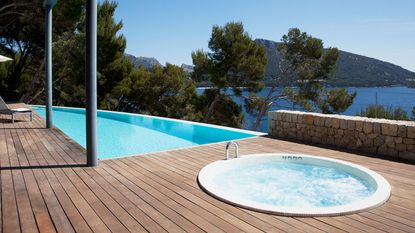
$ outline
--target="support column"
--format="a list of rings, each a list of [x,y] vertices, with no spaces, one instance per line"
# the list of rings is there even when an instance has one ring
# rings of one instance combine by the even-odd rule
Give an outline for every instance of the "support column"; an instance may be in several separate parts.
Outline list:
[[[46,128],[53,128],[52,117],[52,62],[52,10],[53,6],[49,4],[44,6],[46,19],[45,26],[45,63],[46,81],[45,85],[46,97]]]
[[[86,99],[86,134],[87,138],[86,142],[87,156],[87,166],[93,167],[98,165],[97,146],[97,4],[96,0],[87,0],[86,13]]]

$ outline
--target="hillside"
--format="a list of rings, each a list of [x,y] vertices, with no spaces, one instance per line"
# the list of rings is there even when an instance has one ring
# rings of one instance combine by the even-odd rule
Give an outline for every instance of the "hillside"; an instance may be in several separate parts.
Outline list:
[[[335,75],[331,80],[326,83],[330,86],[354,86],[358,87],[389,86],[406,86],[415,87],[415,73],[393,64],[376,59],[343,51],[340,50]],[[266,48],[268,63],[266,67],[265,76],[267,78],[274,77],[279,74],[278,65],[282,55],[277,51],[278,43],[274,41],[262,39],[256,39],[255,41]],[[126,55],[133,63],[136,68],[141,64],[144,68],[149,69],[156,65],[162,66],[156,58],[148,57],[136,57],[127,53]],[[193,66],[184,64],[180,67],[182,67],[189,76],[193,70]],[[283,85],[290,85],[290,83],[286,83]]]
[[[185,72],[185,73],[189,75],[194,71],[194,67],[192,65],[182,64],[181,67]]]
[[[151,69],[154,65],[162,66],[156,58],[150,57],[136,57],[133,55],[129,54],[125,54],[126,57],[132,61],[135,67],[142,66],[146,69]]]
[[[415,78],[415,73],[393,64],[376,59],[363,56],[343,51],[340,50],[335,76],[332,80],[328,81],[328,85],[333,86],[391,86],[395,85],[410,86]],[[268,63],[266,69],[266,77],[272,77],[278,74],[278,64],[281,57],[280,53],[277,50],[278,43],[273,41],[261,39],[257,39],[256,42],[262,45],[266,48],[268,59]]]

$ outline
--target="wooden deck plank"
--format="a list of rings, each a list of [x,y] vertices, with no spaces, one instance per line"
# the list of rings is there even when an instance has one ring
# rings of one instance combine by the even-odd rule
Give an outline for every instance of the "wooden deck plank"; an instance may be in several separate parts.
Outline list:
[[[378,233],[384,232],[386,231],[380,230],[367,224],[365,224],[361,222],[349,217],[350,216],[338,216],[340,217],[335,217],[333,218],[343,223],[357,228],[362,231]]]
[[[366,217],[361,214],[356,214],[348,216],[349,217],[371,227],[387,232],[392,232],[399,233],[406,232],[390,226],[381,222],[374,220],[371,219]]]
[[[163,166],[164,170],[168,170],[179,171],[181,175],[187,178],[184,183],[187,183],[193,187],[200,192],[200,189],[194,181],[194,177],[197,176],[198,171],[205,165],[205,163],[199,164],[195,162],[192,166],[187,168],[186,172],[180,169],[186,159],[179,162],[177,160],[176,162],[177,156],[172,160],[167,161],[169,162],[163,162],[164,158],[162,159],[157,157],[146,163],[142,168],[143,169],[153,162],[156,162],[157,167]],[[269,216],[262,215],[261,218],[263,219],[267,219],[269,223],[274,223],[274,227],[291,232],[294,231],[297,226],[299,226],[298,219],[281,217],[268,219]],[[300,225],[302,230],[307,230],[307,232],[321,232],[321,230],[317,229],[310,225]],[[162,175],[166,179],[174,178],[177,179],[182,179],[179,177],[175,177],[173,173],[165,174],[162,170],[161,172],[157,172],[158,176]],[[176,183],[174,179],[170,181],[173,186]],[[330,229],[332,227],[326,224],[326,228]],[[260,215],[253,211],[252,215]],[[184,156],[186,156],[190,153],[183,153]],[[197,159],[193,158],[193,161],[197,161]],[[322,222],[321,225],[325,225]],[[184,174],[188,174],[187,176]]]
[[[48,210],[58,232],[74,232],[72,225],[67,217],[65,212],[61,206],[43,171],[40,169],[33,169],[32,172],[41,191],[43,197],[46,203]],[[30,145],[26,139],[25,135],[20,131],[18,135],[20,141],[23,149],[22,152],[26,153],[26,157],[30,166],[39,166],[40,164],[38,160],[35,155],[31,149]]]
[[[122,174],[115,170],[118,167],[114,166],[105,166],[100,172],[107,180],[107,181],[117,185],[117,188],[124,193],[130,194],[131,201],[142,203],[138,206],[145,206],[148,210],[142,209],[151,216],[154,221],[166,219],[162,221],[164,226],[165,225],[164,221],[168,223],[172,222],[187,231],[198,232],[202,230],[198,227],[197,223],[193,223],[186,218],[186,212],[182,216],[179,212],[178,209],[172,208],[168,205],[173,201],[161,193],[157,192],[150,194],[142,187],[141,182],[139,184],[131,182],[128,178],[132,175],[127,171]]]
[[[161,199],[167,203],[167,202],[175,209],[182,214],[182,216],[190,220],[195,224],[196,224],[202,228],[213,232],[223,232],[223,230],[222,230],[213,224],[211,218],[207,218],[210,220],[203,219],[205,218],[200,217],[197,211],[192,211],[184,206],[186,204],[182,202],[179,202],[182,200],[172,200],[167,198],[169,197],[165,196],[163,197],[166,199]],[[149,196],[152,196],[148,194],[150,193],[149,189],[152,190],[149,185],[145,183],[142,179],[138,179],[137,176],[133,175],[131,180],[131,176],[129,177],[131,182],[137,187],[141,190],[136,189],[135,191],[142,191],[139,193],[143,196],[145,196],[151,200]],[[165,193],[163,194],[167,195],[169,194]],[[163,198],[160,195],[159,198]],[[196,209],[200,210],[202,209],[198,208]],[[120,172],[120,170],[116,171]]]
[[[362,212],[361,215],[376,221],[381,222],[393,228],[394,229],[398,229],[407,232],[415,232],[415,229],[411,227],[404,224],[400,224],[400,223],[395,221],[388,218],[390,216],[383,216],[379,215],[369,212]]]
[[[44,232],[56,232],[56,230],[50,214],[48,210],[47,205],[43,196],[41,192],[41,186],[38,185],[31,169],[23,169],[22,171],[26,186],[29,198],[39,231]],[[18,148],[22,146],[17,136],[15,130],[11,130],[9,136],[13,141],[13,143],[8,144],[8,149],[10,153],[11,157],[10,164],[12,167],[21,166],[26,167],[30,165],[23,150]]]
[[[337,233],[341,233],[346,232],[345,230],[337,228],[337,227],[327,224],[314,218],[299,218],[297,219],[304,224],[299,225],[301,226],[306,225],[306,226],[310,225],[316,228],[323,230],[324,232]]]
[[[165,163],[161,160],[155,157],[154,160],[148,161],[143,165],[137,164],[141,168],[138,170],[146,170],[153,162],[155,163],[154,168],[156,169],[162,167],[163,169],[157,172],[152,172],[149,174],[156,174],[166,180],[170,182],[169,186],[174,185],[178,185],[181,189],[186,190],[190,187],[193,194],[203,198],[207,196],[199,189],[198,184],[194,182],[194,178],[197,173],[190,173],[180,170],[180,167],[183,163],[172,160]],[[250,212],[253,216],[250,216],[250,219],[255,219],[255,224],[259,223],[258,219],[266,219],[268,224],[272,224],[274,228],[282,230],[291,232],[296,231],[296,221],[298,220],[288,218],[276,219],[270,216],[264,215],[254,212],[245,210],[245,212]],[[319,232],[318,229],[314,229],[313,227],[306,226],[301,229],[307,228],[308,232]],[[209,200],[219,203],[220,208],[224,208],[223,203],[209,196]],[[237,208],[228,208],[226,211],[230,212],[235,210]],[[177,183],[177,180],[181,180],[185,177],[184,182]],[[170,170],[173,172],[167,174],[164,172]],[[258,216],[261,215],[261,217],[257,219],[253,218],[255,216]],[[199,167],[203,167],[197,164],[196,169]],[[185,186],[186,182],[190,186],[188,187]],[[268,229],[261,226],[260,229]],[[134,160],[131,160],[131,164],[135,162]],[[240,212],[237,216],[241,216]],[[183,196],[188,197],[188,194]],[[176,165],[176,162],[179,164],[181,165]],[[246,221],[247,218],[243,219]],[[176,155],[175,159],[178,157]],[[143,158],[144,161],[146,158]],[[176,167],[179,166],[179,169]],[[227,206],[231,207],[230,205]]]
[[[60,171],[56,171],[63,175],[65,175],[68,179],[73,184],[72,188],[75,187],[79,193],[83,198],[97,214],[99,214],[101,219],[107,226],[107,227],[113,231],[119,231],[123,232],[127,230],[121,221],[117,217],[114,213],[110,211],[106,205],[102,202],[108,201],[112,204],[115,204],[109,200],[100,199],[96,196],[94,192],[87,188],[86,183],[82,182],[79,176],[71,169],[63,169]],[[66,153],[61,147],[54,147],[54,152],[58,154],[62,157],[65,157]],[[53,143],[53,138],[48,137],[51,135],[44,135],[45,139],[50,139],[45,141],[45,145],[49,145]],[[69,164],[75,164],[71,157],[67,155],[65,161]],[[119,206],[115,207],[110,205],[108,206],[120,209]]]
[[[178,231],[182,231],[182,229],[172,221],[168,219],[161,215],[162,212],[154,208],[142,199],[141,195],[131,191],[132,187],[128,187],[125,185],[131,186],[132,184],[122,182],[116,179],[114,175],[106,173],[103,167],[95,172],[89,171],[90,175],[98,176],[100,177],[98,181],[103,185],[107,185],[108,192],[112,195],[119,200],[122,205],[142,226],[142,227],[151,232],[161,232],[166,231],[169,229],[175,229]],[[196,232],[199,230],[196,226],[193,230]],[[167,209],[160,209],[163,211],[167,212]],[[160,221],[163,223],[160,224],[156,221]],[[154,201],[150,199],[150,201]]]
[[[185,177],[183,177],[177,176],[177,169],[173,169],[176,166],[174,161],[164,164],[157,159],[154,159],[143,164],[135,163],[139,166],[137,172],[141,170],[147,170],[151,167],[154,167],[156,169],[162,167],[163,169],[156,172],[149,170],[149,175],[155,175],[159,176],[169,182],[171,183],[169,185],[167,182],[166,186],[173,187],[177,184],[182,191],[189,190],[186,194],[182,195],[188,199],[190,191],[193,195],[202,194],[197,196],[202,198],[209,197],[209,199],[214,200],[220,203],[220,208],[223,208],[223,203],[217,200],[205,195],[200,189],[194,179],[194,176],[187,176],[183,173],[180,174]],[[274,228],[290,232],[295,231],[296,224],[296,220],[287,218],[280,219],[276,219],[270,216],[265,216],[263,214],[260,219],[267,219],[267,222],[273,224]],[[310,232],[318,232],[317,229],[313,229],[313,227],[305,227]],[[252,215],[262,215],[257,213],[250,211]],[[130,160],[130,164],[137,162],[134,160]],[[185,178],[183,182],[178,183],[177,180],[183,180]],[[191,185],[186,188],[185,183]],[[167,173],[165,172],[171,170],[172,172]],[[232,211],[231,209],[227,209],[227,211]],[[152,177],[153,180],[158,178]],[[152,165],[154,161],[155,165]],[[255,222],[257,225],[258,221]],[[130,158],[126,158],[127,160]],[[305,228],[303,227],[302,230]]]
[[[53,169],[44,169],[49,181],[57,192],[59,198],[64,201],[60,202],[65,206],[63,210],[67,211],[67,215],[74,217],[71,221],[76,229],[82,232],[88,232],[90,226],[90,229],[96,232],[110,232],[108,228],[98,215],[97,215],[93,209],[80,194],[76,188],[72,184],[63,173],[62,169],[55,168]],[[31,131],[38,134],[36,135],[32,135],[34,139],[38,139],[37,148],[46,160],[46,166],[51,165],[63,164],[63,160],[55,150],[51,151],[47,151],[47,146],[44,142],[45,134],[43,134],[44,130],[37,130]],[[81,217],[78,217],[80,213]]]
[[[344,160],[365,166],[383,175],[392,184],[392,196],[388,202],[376,209],[361,213],[337,217],[301,218],[284,217],[255,212],[223,203],[202,191],[197,183],[197,176],[200,169],[211,162],[224,158],[224,147],[223,143],[110,160],[100,161],[100,166],[96,168],[82,167],[85,162],[84,149],[58,129],[44,129],[44,120],[35,114],[33,123],[19,116],[17,123],[11,124],[4,116],[0,116],[0,228],[2,232],[146,232],[204,232],[383,232],[415,232],[415,200],[413,196],[415,192],[415,165],[373,157],[367,157],[341,151],[268,138],[253,138],[240,141],[240,154],[279,152],[314,154]]]
[[[23,176],[22,171],[18,170],[12,170],[14,185],[14,189],[16,197],[16,202],[18,206],[19,217],[20,225],[22,232],[39,232],[37,227],[35,218],[33,213],[25,183]]]
[[[64,147],[68,148],[66,152],[62,150],[60,149],[62,148],[57,148],[57,150],[58,154],[63,153],[63,154],[67,153],[71,153],[72,151],[76,151],[75,153],[78,153],[84,151],[81,149],[80,151],[79,148],[78,150],[79,146],[77,146],[77,150],[75,150],[72,148],[68,147],[65,145]],[[154,228],[151,227],[152,225],[147,222],[143,222],[146,223],[146,228],[147,226],[148,228],[150,224],[150,230],[151,228],[154,231],[160,232],[164,229],[158,226]],[[56,144],[60,146],[60,145],[64,145],[61,143],[68,144],[68,142],[66,141],[59,141],[59,139],[49,138],[49,139],[53,140],[57,140]],[[70,161],[69,159],[69,163],[72,163],[71,159]],[[49,137],[51,135],[46,136],[45,134],[45,137]],[[70,143],[69,144],[70,146],[74,146]],[[156,222],[153,223],[157,224]],[[53,132],[56,133],[56,132],[57,131]],[[158,211],[157,214],[159,214]]]
[[[18,213],[15,193],[14,189],[13,178],[11,170],[7,170],[10,166],[10,160],[9,155],[10,153],[6,142],[12,140],[6,137],[11,134],[8,133],[6,134],[7,131],[1,129],[0,140],[0,163],[2,167],[1,174],[1,195],[2,195],[1,199],[2,203],[1,205],[2,209],[1,214],[2,212],[2,226],[1,228],[3,232],[21,232],[20,223]]]
[[[226,217],[219,215],[221,214],[220,209],[216,209],[216,211],[211,210],[206,204],[200,205],[191,201],[181,193],[174,189],[173,185],[168,188],[166,186],[167,182],[159,178],[160,177],[151,176],[150,173],[139,173],[139,171],[135,170],[137,180],[139,176],[141,180],[146,183],[146,187],[152,192],[157,191],[162,192],[173,199],[187,209],[194,209],[194,214],[202,216],[212,223],[212,224],[217,226],[228,227],[228,229],[223,230],[230,231],[240,231],[244,229],[239,229],[239,227],[244,227],[244,225],[240,226],[236,226],[238,221],[233,222],[229,221]],[[259,230],[254,228],[249,229],[254,232]],[[189,192],[187,195],[191,195]]]
[[[127,229],[132,232],[134,231],[138,231],[142,232],[146,230],[135,220],[125,208],[125,205],[120,204],[118,199],[108,194],[104,189],[106,189],[110,186],[100,186],[101,182],[100,183],[100,178],[93,179],[85,172],[80,169],[75,169],[78,175],[89,188],[94,191],[95,194],[105,205],[123,225]]]
[[[47,180],[61,205],[72,225],[77,232],[91,232],[91,230],[82,217],[71,201],[66,193],[62,188],[60,184],[55,177],[53,172],[49,169],[42,169]],[[33,154],[37,155],[37,160],[39,164],[48,164],[47,158],[44,157],[45,155],[39,147],[37,147],[36,138],[32,138],[32,130],[25,130],[25,136],[28,143]]]
[[[342,221],[332,217],[320,217],[315,219],[328,224],[338,228],[344,230],[348,232],[364,232],[366,231],[362,229],[352,225],[345,223]]]

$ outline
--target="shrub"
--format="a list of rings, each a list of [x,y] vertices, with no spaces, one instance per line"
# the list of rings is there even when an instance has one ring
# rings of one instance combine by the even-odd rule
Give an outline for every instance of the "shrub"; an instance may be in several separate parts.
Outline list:
[[[372,118],[378,118],[396,120],[409,120],[409,118],[406,112],[401,107],[397,107],[395,108],[391,107],[385,108],[384,106],[376,105],[369,105],[366,109],[362,110],[358,115],[360,116]]]

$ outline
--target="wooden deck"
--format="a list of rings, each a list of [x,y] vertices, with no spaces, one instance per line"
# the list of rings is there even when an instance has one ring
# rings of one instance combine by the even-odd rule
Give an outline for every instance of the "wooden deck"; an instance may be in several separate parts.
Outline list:
[[[224,158],[224,144],[218,144],[119,159],[101,161],[99,166],[95,168],[84,167],[85,161],[83,149],[57,129],[43,129],[44,121],[37,115],[33,123],[21,121],[11,125],[5,116],[0,116],[0,130],[1,214],[0,225],[3,232],[167,232],[343,232],[415,232],[415,165],[407,164],[368,157],[306,145],[266,138],[257,138],[240,141],[240,154],[246,154],[264,152],[295,152],[321,155],[341,159],[363,165],[380,173],[391,183],[393,193],[389,201],[379,208],[363,213],[337,217],[299,218],[275,216],[251,211],[226,204],[213,198],[202,191],[196,181],[199,170],[208,163]]]

